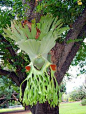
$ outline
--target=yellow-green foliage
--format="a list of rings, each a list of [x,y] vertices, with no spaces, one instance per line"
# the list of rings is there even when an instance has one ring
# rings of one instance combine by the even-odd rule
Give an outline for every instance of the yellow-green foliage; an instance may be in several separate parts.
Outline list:
[[[30,69],[31,68],[26,79],[21,83],[20,90],[20,99],[24,101],[22,102],[27,105],[31,105],[32,106],[38,102],[40,103],[44,103],[44,102],[48,101],[49,105],[55,107],[57,104],[58,106],[59,100],[58,96],[59,94],[59,88],[58,84],[54,75],[55,71],[54,72],[51,68],[50,70],[51,74],[50,76],[47,72],[48,68],[52,63],[49,62],[47,58],[47,56],[49,52],[55,45],[55,43],[56,39],[60,37],[61,33],[62,33],[69,28],[65,27],[61,28],[62,26],[62,20],[58,20],[58,18],[53,18],[53,16],[49,15],[47,15],[42,17],[39,23],[32,22],[31,28],[31,32],[28,28],[26,24],[23,29],[21,22],[17,22],[15,21],[11,22],[11,27],[7,26],[7,29],[4,29],[5,34],[3,35],[6,37],[8,37],[16,41],[16,42],[20,49],[21,49],[27,53],[29,56],[31,61],[32,62],[28,65]],[[22,92],[21,88],[22,84],[26,81],[26,87],[24,93],[23,100],[22,97]],[[36,27],[40,30],[40,34],[38,38],[37,39],[35,38],[36,34]],[[39,64],[40,62],[40,66]],[[41,60],[43,61],[40,61]]]

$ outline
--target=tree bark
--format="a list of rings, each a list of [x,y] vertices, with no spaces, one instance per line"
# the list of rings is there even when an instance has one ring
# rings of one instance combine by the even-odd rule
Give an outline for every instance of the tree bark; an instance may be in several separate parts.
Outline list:
[[[27,105],[26,110],[30,110],[32,113],[33,114],[59,114],[59,105],[53,108],[54,107],[51,108],[49,104],[48,103],[48,102],[41,104],[38,102],[37,105],[32,107],[28,106]]]
[[[53,48],[51,52],[53,63],[57,65],[57,69],[56,76],[59,86],[60,84],[61,83],[63,78],[69,67],[73,59],[78,51],[80,46],[83,41],[83,40],[85,37],[86,36],[82,34],[86,34],[85,31],[86,33],[86,25],[85,27],[86,23],[86,9],[85,7],[84,11],[83,11],[81,16],[74,22],[73,27],[74,28],[70,29],[66,37],[64,42],[61,44],[57,43],[54,48]],[[76,42],[75,39],[79,39],[78,38],[80,39],[81,36],[82,41],[80,42]],[[73,40],[71,43],[67,43],[68,40]]]
[[[0,67],[0,75],[7,76],[9,77],[7,78],[11,78],[12,81],[16,83],[17,86],[20,86],[19,78],[16,74],[16,73],[12,71],[8,71],[4,70]]]
[[[36,19],[36,22],[39,22],[40,18],[42,14],[42,13],[43,12],[39,13],[35,11],[36,3],[38,1],[34,0],[26,1],[28,0],[22,0],[22,4],[25,5],[25,4],[29,6],[29,8],[25,7],[26,13],[25,11],[27,19],[30,23],[32,19]],[[41,1],[42,0],[40,0],[40,1]]]
[[[49,104],[47,102],[42,104],[37,103],[36,108],[35,114],[59,114],[59,106],[56,106],[54,109],[53,107],[51,108]]]
[[[29,6],[29,8],[27,7],[25,7],[25,11],[27,19],[29,19],[27,18],[31,19],[33,11],[34,11],[35,5],[35,0],[29,0],[31,1],[23,0],[22,0],[22,4],[25,5]]]
[[[74,44],[68,54],[65,61],[64,61],[63,65],[62,65],[60,70],[57,70],[56,75],[56,77],[59,85],[61,83],[63,78],[64,78],[64,76],[68,70],[71,63],[76,55],[76,54],[78,51],[86,35],[86,25],[84,26],[83,27],[77,38],[78,39],[82,39],[82,41],[74,42]],[[57,63],[57,67],[59,67],[58,65]],[[63,51],[63,53],[64,53],[64,52]],[[59,69],[60,68],[58,68],[58,69]]]

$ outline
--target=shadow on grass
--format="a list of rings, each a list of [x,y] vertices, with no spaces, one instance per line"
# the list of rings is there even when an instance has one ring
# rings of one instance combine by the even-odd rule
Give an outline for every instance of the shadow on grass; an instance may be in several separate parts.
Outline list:
[[[29,110],[25,111],[26,110],[18,110],[20,111],[15,111],[5,112],[1,112],[0,114],[29,114],[31,112]]]

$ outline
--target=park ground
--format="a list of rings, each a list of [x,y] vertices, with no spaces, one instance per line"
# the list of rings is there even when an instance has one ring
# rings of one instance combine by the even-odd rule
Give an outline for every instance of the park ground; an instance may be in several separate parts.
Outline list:
[[[86,106],[83,106],[79,103],[81,102],[73,102],[71,103],[61,103],[60,106],[60,114],[86,114]],[[0,109],[0,114],[31,114],[30,111],[24,111],[24,109],[22,108],[17,108],[13,109]],[[15,110],[21,110],[19,112]],[[10,113],[10,111],[11,111],[11,112]]]

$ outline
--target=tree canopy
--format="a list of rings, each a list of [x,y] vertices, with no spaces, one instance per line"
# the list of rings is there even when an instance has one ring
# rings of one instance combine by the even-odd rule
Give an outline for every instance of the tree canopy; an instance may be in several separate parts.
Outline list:
[[[86,4],[85,0],[80,0],[82,1],[76,0],[21,0],[23,1],[19,0],[1,0],[0,3],[0,75],[9,78],[18,86],[20,86],[21,82],[27,77],[27,74],[25,68],[29,63],[30,61],[29,56],[23,51],[19,49],[19,48],[12,39],[8,38],[10,37],[5,38],[2,36],[3,32],[3,28],[6,28],[7,24],[10,26],[12,20],[16,19],[22,22],[25,20],[29,20],[27,21],[30,22],[35,18],[37,23],[38,22],[39,22],[41,16],[43,16],[47,14],[52,14],[54,18],[55,17],[58,17],[58,19],[62,19],[63,20],[63,24],[62,27],[70,27],[70,30],[63,33],[60,38],[56,40],[56,44],[53,49],[52,48],[50,52],[52,63],[56,64],[57,68],[56,74],[56,77],[58,84],[61,84],[62,80],[64,76],[68,70],[70,65],[80,65],[81,69],[81,73],[85,73],[86,71],[84,66],[86,65],[86,43],[83,42],[86,37]],[[23,89],[21,90],[24,92],[26,86],[25,82],[22,86]],[[3,9],[3,7],[5,8],[7,9]]]

